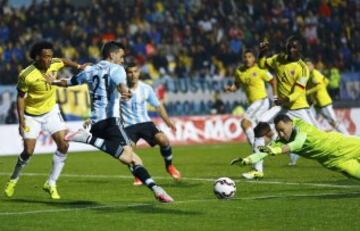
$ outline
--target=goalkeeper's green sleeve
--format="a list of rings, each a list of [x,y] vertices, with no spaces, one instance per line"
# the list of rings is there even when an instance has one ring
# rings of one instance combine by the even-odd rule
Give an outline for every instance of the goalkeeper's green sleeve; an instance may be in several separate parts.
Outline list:
[[[260,152],[256,153],[250,155],[245,158],[246,159],[250,162],[247,163],[252,164],[256,163],[260,161],[269,155],[268,153]]]

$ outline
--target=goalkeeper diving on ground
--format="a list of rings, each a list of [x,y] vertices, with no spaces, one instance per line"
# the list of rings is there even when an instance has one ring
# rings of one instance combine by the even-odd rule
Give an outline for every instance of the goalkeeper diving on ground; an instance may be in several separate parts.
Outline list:
[[[347,136],[337,132],[324,132],[309,124],[300,119],[292,119],[288,116],[284,114],[279,114],[274,120],[276,130],[278,134],[278,139],[259,148],[260,152],[252,154],[244,158],[240,157],[231,161],[231,165],[250,165],[262,160],[269,156],[282,154],[295,153],[305,158],[317,160],[322,166],[328,169],[339,172],[347,176],[360,180],[360,138],[353,136]],[[269,125],[266,123],[261,123],[259,130],[265,136],[271,130]]]

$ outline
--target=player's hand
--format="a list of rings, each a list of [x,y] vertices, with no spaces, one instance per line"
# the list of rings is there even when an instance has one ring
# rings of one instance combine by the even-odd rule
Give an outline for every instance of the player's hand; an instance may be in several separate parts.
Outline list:
[[[79,71],[80,70],[83,70],[88,66],[94,65],[91,63],[85,63],[78,66]]]
[[[284,105],[284,101],[281,99],[277,97],[274,97],[273,102],[276,106],[280,106]]]
[[[174,122],[173,121],[169,121],[167,124],[168,127],[174,132],[178,131],[177,130],[177,129]]]
[[[88,119],[84,121],[83,126],[84,129],[89,129],[90,128],[92,123],[90,119]]]
[[[246,165],[250,164],[250,160],[247,158],[243,158],[239,157],[237,158],[236,158],[230,161],[230,165]]]
[[[269,50],[269,44],[268,40],[263,40],[265,41],[260,42],[259,47],[260,52],[264,52]]]
[[[18,128],[20,136],[23,137],[24,137],[25,125],[25,123],[21,123],[20,121],[19,126],[19,128]]]
[[[269,153],[267,154],[274,155],[281,154],[282,152],[282,148],[280,147],[263,146],[262,146],[258,147],[259,151],[262,152]]]
[[[121,99],[124,100],[128,100],[132,97],[132,93],[129,89],[128,91],[124,92],[121,93]]]

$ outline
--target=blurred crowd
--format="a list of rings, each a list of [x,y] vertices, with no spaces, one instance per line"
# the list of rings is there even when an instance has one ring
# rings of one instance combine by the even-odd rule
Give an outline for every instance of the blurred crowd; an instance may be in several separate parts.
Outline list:
[[[69,0],[34,1],[29,7],[13,8],[4,0],[0,0],[0,84],[14,84],[19,71],[30,63],[28,55],[29,48],[35,41],[46,39],[54,42],[57,55],[81,62],[95,62],[100,59],[100,47],[103,42],[109,40],[120,40],[129,48],[128,52],[143,65],[143,72],[153,79],[165,74],[176,78],[193,77],[208,77],[221,78],[232,75],[234,69],[241,60],[241,53],[248,48],[255,48],[262,39],[266,38],[271,42],[273,51],[279,51],[284,40],[291,34],[301,34],[306,44],[304,55],[313,59],[320,70],[335,67],[341,70],[360,71],[360,2],[356,0],[278,0],[266,1],[260,0],[228,1],[206,0],[175,0],[169,1],[147,0],[126,0],[122,1],[112,0],[94,0],[82,6],[76,6]]]

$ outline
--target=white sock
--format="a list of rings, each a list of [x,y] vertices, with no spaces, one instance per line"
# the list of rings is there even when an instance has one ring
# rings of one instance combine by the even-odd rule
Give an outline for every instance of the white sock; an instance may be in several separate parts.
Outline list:
[[[337,123],[337,126],[335,128],[336,130],[345,135],[349,135],[348,131],[347,130],[343,124],[339,123]]]
[[[64,166],[67,155],[62,153],[57,150],[53,156],[52,167],[52,169],[51,169],[48,181],[49,185],[56,185],[56,182],[61,173],[62,170]]]
[[[297,160],[301,157],[300,156],[292,153],[289,154],[290,158],[290,162],[293,164],[296,164]]]
[[[251,127],[247,129],[246,128],[245,133],[247,137],[247,139],[251,146],[255,145],[254,144],[254,141],[255,137],[254,132],[252,127]]]
[[[259,152],[258,148],[259,146],[263,146],[265,145],[265,141],[263,137],[259,137],[254,139],[253,150],[255,152]],[[263,172],[263,160],[262,160],[258,162],[253,165],[253,167],[256,171]]]
[[[253,150],[254,153],[259,152],[258,147],[261,146],[265,146],[265,139],[262,137],[257,137],[254,139]]]
[[[258,162],[253,165],[253,167],[256,171],[261,172],[263,172],[263,160],[262,160]]]

